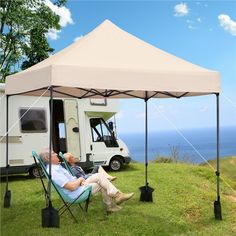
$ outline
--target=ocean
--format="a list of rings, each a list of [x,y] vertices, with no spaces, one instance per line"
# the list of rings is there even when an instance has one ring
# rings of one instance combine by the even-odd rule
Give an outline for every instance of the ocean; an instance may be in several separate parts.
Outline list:
[[[201,163],[206,161],[204,159],[208,160],[216,158],[216,128],[204,128],[200,129],[195,129],[181,130],[181,134],[174,130],[172,131],[164,131],[148,132],[148,161],[154,160],[158,157],[168,157],[173,156],[177,159],[181,161],[189,162],[194,163]],[[145,162],[145,133],[131,133],[129,134],[120,134],[119,137],[125,142],[128,147],[131,154],[132,160],[140,162]],[[236,156],[236,126],[234,127],[220,127],[220,157],[232,156]]]

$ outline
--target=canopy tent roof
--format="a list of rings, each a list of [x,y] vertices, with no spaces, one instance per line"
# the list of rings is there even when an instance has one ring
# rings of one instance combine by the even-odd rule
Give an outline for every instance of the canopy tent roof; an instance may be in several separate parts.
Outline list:
[[[90,97],[99,97],[103,96],[120,98],[133,97],[147,98],[147,97],[177,97],[202,95],[220,92],[220,77],[218,72],[209,70],[193,64],[161,50],[124,31],[108,20],[104,22],[88,34],[54,55],[39,63],[19,73],[8,76],[6,80],[6,95],[25,93],[29,95],[40,95],[50,86],[54,87],[54,96],[65,96],[70,95],[81,98]]]

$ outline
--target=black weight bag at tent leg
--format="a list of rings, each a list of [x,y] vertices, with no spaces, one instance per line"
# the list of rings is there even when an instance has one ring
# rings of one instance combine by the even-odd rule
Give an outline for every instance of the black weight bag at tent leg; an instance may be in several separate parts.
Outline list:
[[[45,208],[41,210],[42,221],[42,227],[54,227],[59,228],[60,224],[60,220],[58,210],[57,210],[52,206],[51,201],[50,201],[48,206]]]
[[[142,185],[139,189],[141,193],[140,196],[140,201],[151,202],[153,202],[153,198],[152,194],[154,191],[154,189],[153,188],[148,186],[148,182],[147,185],[143,186]]]

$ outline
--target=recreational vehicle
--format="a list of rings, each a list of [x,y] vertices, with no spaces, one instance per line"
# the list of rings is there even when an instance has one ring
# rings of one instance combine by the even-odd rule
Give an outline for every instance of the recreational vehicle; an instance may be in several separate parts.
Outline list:
[[[116,137],[115,130],[113,130],[113,123],[111,120],[119,109],[119,104],[118,100],[113,99],[89,99],[59,98],[53,98],[53,120],[52,143],[53,150],[57,152],[61,151],[62,153],[69,152],[75,156],[80,166],[85,169],[89,169],[94,165],[110,166],[111,169],[117,171],[125,164],[129,163],[131,159],[129,153],[128,149],[124,142]],[[4,95],[5,85],[0,83],[0,109],[1,113],[0,134],[0,152],[1,174],[6,174],[6,165],[8,168],[8,173],[24,173],[29,172],[32,176],[37,176],[38,172],[34,164],[31,155],[32,150],[39,151],[44,148],[49,146],[50,109],[48,97],[36,97],[32,96],[16,95],[8,97],[9,108],[8,123],[9,130],[8,135],[8,166],[6,163],[6,96]]]

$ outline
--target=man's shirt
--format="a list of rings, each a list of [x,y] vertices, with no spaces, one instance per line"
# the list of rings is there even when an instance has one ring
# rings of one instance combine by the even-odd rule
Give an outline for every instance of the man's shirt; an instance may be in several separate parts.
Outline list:
[[[64,188],[65,184],[76,179],[78,179],[77,178],[73,176],[64,168],[60,165],[59,164],[57,165],[52,164],[51,167],[51,172],[52,180],[60,187],[63,192],[71,198],[74,199],[78,197],[82,192],[84,190],[85,186],[81,186],[76,189],[77,190],[72,191],[68,190],[69,189]],[[49,174],[49,165],[47,165],[47,171]]]

